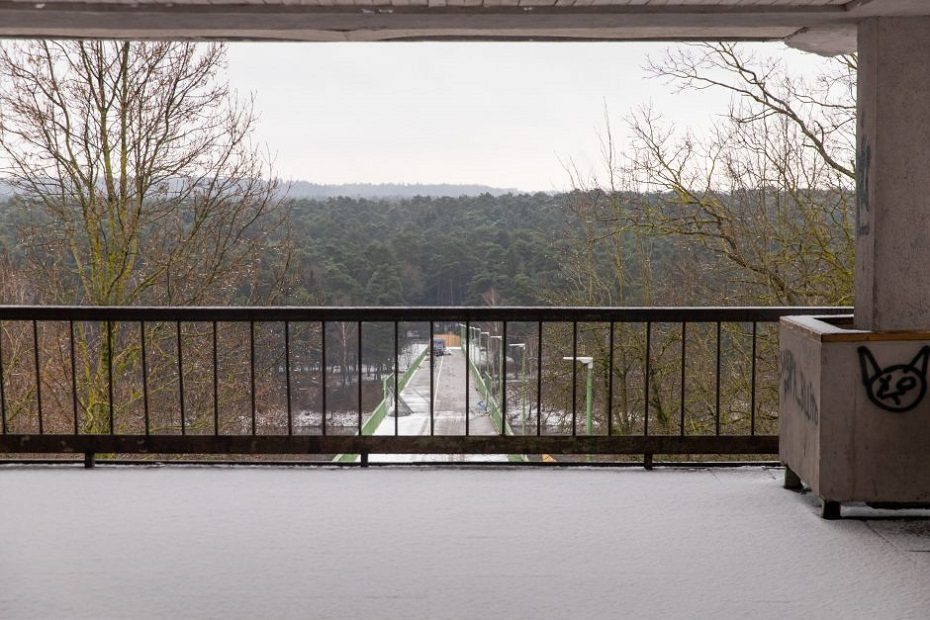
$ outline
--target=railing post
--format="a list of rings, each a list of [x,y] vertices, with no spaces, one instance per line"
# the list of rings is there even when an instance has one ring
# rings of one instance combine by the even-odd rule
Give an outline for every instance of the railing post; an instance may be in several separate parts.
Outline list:
[[[85,452],[84,457],[84,469],[91,469],[95,467],[95,453],[91,452]]]

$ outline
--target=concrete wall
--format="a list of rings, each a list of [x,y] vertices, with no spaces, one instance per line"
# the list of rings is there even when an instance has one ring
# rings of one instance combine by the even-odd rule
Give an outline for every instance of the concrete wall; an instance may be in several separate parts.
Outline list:
[[[930,329],[930,271],[927,267],[927,257],[930,250],[930,78],[930,18],[911,17],[907,18],[877,18],[864,21],[859,30],[858,134],[857,139],[857,190],[855,324],[858,329],[880,331]]]

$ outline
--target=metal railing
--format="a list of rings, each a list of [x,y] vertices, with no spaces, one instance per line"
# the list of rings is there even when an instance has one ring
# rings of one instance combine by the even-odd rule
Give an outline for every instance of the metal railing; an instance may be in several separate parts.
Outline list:
[[[641,455],[650,463],[652,455],[748,455],[777,453],[777,322],[782,315],[848,315],[852,308],[820,307],[563,308],[559,307],[96,307],[0,306],[0,453],[313,455],[390,453],[423,454]],[[414,357],[413,344],[429,346],[428,433],[406,436],[399,431],[401,376]],[[441,333],[457,333],[466,362],[461,385],[437,384],[432,342]],[[436,389],[461,393],[462,433],[437,433]],[[384,387],[392,381],[393,433],[372,435],[372,414],[385,417]],[[491,408],[496,414],[492,432],[481,435],[474,425]],[[584,397],[579,389],[579,367],[587,372]],[[585,403],[585,427],[579,432],[579,405]]]

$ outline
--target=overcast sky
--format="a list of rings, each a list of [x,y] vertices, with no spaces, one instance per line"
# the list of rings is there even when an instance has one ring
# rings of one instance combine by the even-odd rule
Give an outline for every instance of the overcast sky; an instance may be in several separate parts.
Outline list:
[[[231,85],[242,93],[253,92],[261,115],[260,136],[276,156],[277,170],[284,178],[323,183],[370,182],[473,183],[530,190],[559,190],[570,184],[563,164],[572,159],[586,172],[599,166],[605,107],[622,147],[625,117],[632,109],[650,103],[668,119],[700,132],[727,109],[728,95],[712,92],[675,94],[672,85],[646,77],[642,68],[648,55],[661,56],[668,43],[472,43],[231,43],[229,65]],[[775,43],[754,45],[755,50],[782,56],[801,73],[811,74],[822,60]]]

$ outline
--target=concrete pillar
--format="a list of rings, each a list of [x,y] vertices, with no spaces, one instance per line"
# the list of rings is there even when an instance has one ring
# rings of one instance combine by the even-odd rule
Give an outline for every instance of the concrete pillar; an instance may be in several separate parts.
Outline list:
[[[856,262],[855,267],[855,328],[873,331],[930,330],[930,18],[922,17],[869,18],[860,23],[858,37],[859,62],[858,87]]]

